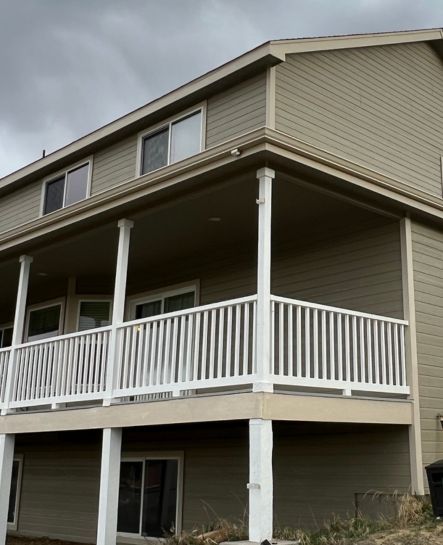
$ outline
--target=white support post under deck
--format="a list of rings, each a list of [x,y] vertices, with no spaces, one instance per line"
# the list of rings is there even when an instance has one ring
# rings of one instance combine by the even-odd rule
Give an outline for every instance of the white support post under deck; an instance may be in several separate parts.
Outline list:
[[[256,330],[256,358],[257,380],[253,387],[254,391],[273,392],[273,385],[270,379],[271,365],[271,230],[272,208],[272,183],[275,176],[274,170],[266,167],[257,171],[257,177],[259,181],[258,216],[258,249],[257,272],[257,307]]]
[[[10,356],[9,355],[8,370],[5,391],[5,405],[1,412],[2,415],[7,414],[8,410],[8,406],[11,399],[14,374],[16,351],[15,347],[23,341],[23,336],[26,313],[26,306],[28,291],[30,269],[33,258],[23,254],[19,259],[20,265],[20,269],[15,311]]]
[[[0,545],[5,545],[6,539],[8,519],[9,501],[13,465],[15,436],[11,434],[0,434]]]
[[[116,545],[119,488],[121,455],[122,428],[103,428],[100,485],[97,534],[97,545]]]
[[[266,540],[271,541],[273,534],[273,477],[272,462],[273,440],[272,420],[252,419],[249,422],[249,481],[248,485],[249,493],[249,541],[260,543]]]
[[[117,326],[123,322],[124,316],[126,289],[128,262],[129,256],[130,236],[131,230],[135,224],[131,221],[126,219],[122,219],[118,221],[119,235],[116,269],[113,306],[112,319],[112,328],[110,336],[107,366],[106,385],[106,393],[103,405],[110,405],[112,398],[112,392],[118,364],[116,360],[117,340]]]

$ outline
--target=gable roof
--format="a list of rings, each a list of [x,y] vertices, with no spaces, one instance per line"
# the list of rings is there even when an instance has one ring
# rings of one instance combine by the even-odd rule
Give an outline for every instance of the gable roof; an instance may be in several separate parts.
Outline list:
[[[146,125],[155,114],[167,116],[168,108],[184,106],[200,100],[206,95],[225,88],[245,78],[259,70],[283,62],[288,54],[292,54],[352,48],[388,45],[429,41],[435,45],[435,49],[443,56],[443,28],[365,34],[345,35],[275,40],[268,41],[137,109],[47,155],[0,179],[0,190],[14,184],[24,183],[37,175],[44,175],[59,168],[70,160],[74,161],[93,152],[95,147],[102,145],[137,130],[144,124]]]

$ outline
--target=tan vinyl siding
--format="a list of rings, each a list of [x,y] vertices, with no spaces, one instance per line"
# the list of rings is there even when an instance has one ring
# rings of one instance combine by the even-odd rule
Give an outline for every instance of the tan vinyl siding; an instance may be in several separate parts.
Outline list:
[[[32,183],[13,192],[0,197],[0,233],[9,230],[36,219],[40,215],[42,181]]]
[[[426,43],[396,45],[290,55],[286,61],[276,67],[276,128],[311,144],[402,181],[416,188],[442,197],[442,185],[440,159],[443,151],[443,64],[432,48]]]
[[[398,426],[326,426],[319,424],[286,424],[274,422],[274,471],[275,525],[313,527],[334,513],[343,515],[354,510],[354,494],[373,490],[390,492],[407,490],[409,483],[407,428]],[[100,468],[100,432],[22,436],[17,437],[16,452],[24,455],[24,466],[19,516],[18,533],[78,541],[95,542]],[[183,505],[183,528],[189,531],[218,517],[237,521],[244,518],[248,503],[247,493],[249,444],[247,422],[128,429],[124,431],[122,453],[131,456],[163,451],[182,453],[184,460]]]
[[[136,176],[137,137],[136,134],[98,152],[94,155],[94,159],[91,190],[91,194],[95,194],[110,188],[123,182],[130,180]]]
[[[208,99],[207,104],[207,121],[206,148],[211,147],[265,125],[266,107],[266,73],[264,72]]]
[[[423,462],[427,464],[437,460],[443,458],[443,433],[437,415],[443,412],[443,260],[443,231],[414,222],[412,226],[414,278],[416,311],[420,406],[421,418],[423,453]]]
[[[272,291],[277,295],[302,299],[308,301],[401,318],[403,314],[401,283],[401,263],[399,233],[399,226],[397,222],[387,222],[378,219],[372,226],[355,226],[351,231],[331,234],[317,241],[310,240],[300,247],[288,246],[274,252]]]

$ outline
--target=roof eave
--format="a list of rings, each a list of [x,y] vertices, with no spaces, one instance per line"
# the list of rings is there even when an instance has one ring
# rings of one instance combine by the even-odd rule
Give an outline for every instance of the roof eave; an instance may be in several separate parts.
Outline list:
[[[271,41],[270,45],[274,54],[284,58],[287,54],[354,48],[419,42],[439,40],[443,40],[443,28],[411,31],[402,31],[374,34],[347,35],[315,38],[305,38],[298,40],[279,40]]]

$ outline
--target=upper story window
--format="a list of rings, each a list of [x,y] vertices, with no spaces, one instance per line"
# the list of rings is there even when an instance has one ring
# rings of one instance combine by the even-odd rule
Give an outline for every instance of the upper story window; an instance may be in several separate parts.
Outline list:
[[[160,168],[184,159],[200,152],[202,148],[202,133],[203,113],[202,108],[183,117],[170,121],[169,123],[150,133],[142,136],[141,145],[141,174],[145,174]]]
[[[77,165],[45,181],[43,188],[43,208],[42,213],[47,214],[75,203],[86,198],[89,194],[91,162],[89,161]]]

